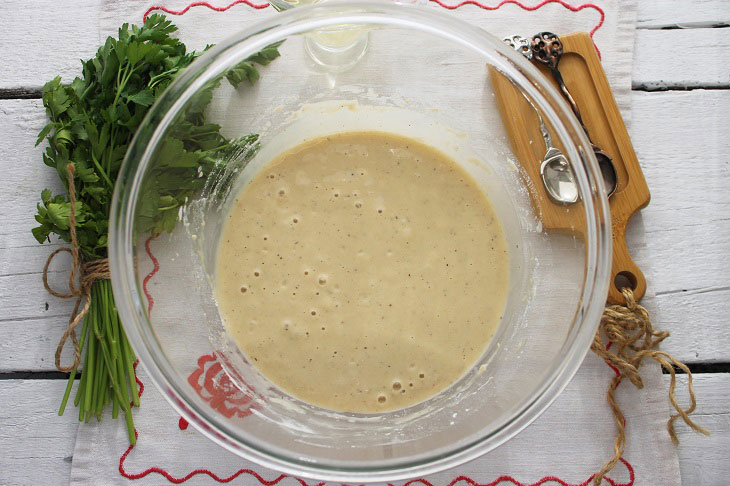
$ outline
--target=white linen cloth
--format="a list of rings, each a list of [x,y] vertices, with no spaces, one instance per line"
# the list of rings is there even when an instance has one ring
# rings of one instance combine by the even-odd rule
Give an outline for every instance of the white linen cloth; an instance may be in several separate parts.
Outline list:
[[[151,383],[140,365],[137,376],[145,385],[141,408],[134,412],[139,439],[136,446],[128,452],[124,419],[79,425],[71,475],[71,484],[164,484],[209,485],[221,482],[253,486],[268,485],[315,485],[317,481],[287,477],[242,459],[221,448],[184,423]],[[615,426],[604,394],[614,371],[590,352],[574,379],[544,414],[512,440],[478,459],[448,471],[411,481],[397,481],[394,485],[474,486],[584,485],[613,453]],[[449,12],[500,36],[516,33],[527,34],[547,30],[562,34],[596,29],[594,39],[601,53],[604,67],[626,122],[630,122],[630,89],[636,6],[633,0],[596,0],[589,4],[579,0],[516,1],[480,0],[481,8],[474,1]],[[618,389],[618,398],[626,417],[628,432],[625,460],[608,475],[603,484],[629,486],[680,485],[678,458],[665,429],[670,410],[660,368],[650,363],[641,368],[646,387],[638,391],[625,379]],[[240,28],[275,13],[271,7],[257,9],[239,0],[209,0],[209,4],[193,6],[181,15],[170,17],[180,29],[178,34],[193,50],[214,43]],[[167,11],[182,12],[191,4],[188,0],[135,1],[131,0],[105,1],[99,18],[100,38],[113,34],[122,22],[139,23],[152,7],[164,7]],[[646,265],[643,225],[638,215],[629,230],[629,248],[649,279],[651,270]],[[214,362],[203,357],[199,363],[201,385]],[[140,255],[140,271],[151,271],[152,261]],[[643,303],[652,311],[651,281]],[[425,8],[444,9],[432,0]],[[442,0],[443,5],[458,5],[457,0]],[[251,5],[265,5],[265,0],[251,0]],[[164,267],[156,277],[164,279]],[[154,255],[155,242],[150,245]]]

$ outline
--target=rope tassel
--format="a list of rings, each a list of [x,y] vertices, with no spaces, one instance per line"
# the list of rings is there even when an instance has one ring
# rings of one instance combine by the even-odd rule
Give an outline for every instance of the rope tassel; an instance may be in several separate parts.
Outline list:
[[[607,400],[612,411],[617,429],[617,434],[614,446],[614,457],[605,464],[594,478],[593,485],[599,486],[603,478],[617,463],[623,454],[626,442],[625,425],[625,418],[616,400],[615,392],[622,379],[626,378],[640,390],[644,386],[639,369],[645,359],[649,358],[660,364],[670,375],[669,400],[676,413],[671,416],[667,423],[667,431],[674,444],[679,444],[674,425],[676,420],[680,418],[695,431],[710,436],[709,431],[693,422],[689,416],[696,408],[696,400],[694,391],[692,374],[688,367],[668,353],[656,349],[661,342],[669,336],[670,332],[654,330],[647,310],[636,302],[633,292],[625,287],[622,291],[626,305],[612,305],[605,308],[598,331],[590,348],[617,372],[607,390]],[[675,394],[676,381],[676,366],[687,374],[690,405],[684,409],[678,404]]]

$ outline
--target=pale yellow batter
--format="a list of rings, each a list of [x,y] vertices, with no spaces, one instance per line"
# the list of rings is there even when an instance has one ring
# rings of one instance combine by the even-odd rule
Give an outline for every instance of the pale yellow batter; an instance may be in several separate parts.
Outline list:
[[[481,356],[498,326],[505,303],[508,280],[508,251],[501,227],[491,205],[470,176],[445,154],[414,140],[381,132],[349,132],[311,140],[281,155],[261,170],[237,197],[225,224],[218,254],[216,296],[225,325],[246,356],[268,378],[286,392],[308,402],[333,410],[369,413],[401,408],[426,400],[459,379]]]

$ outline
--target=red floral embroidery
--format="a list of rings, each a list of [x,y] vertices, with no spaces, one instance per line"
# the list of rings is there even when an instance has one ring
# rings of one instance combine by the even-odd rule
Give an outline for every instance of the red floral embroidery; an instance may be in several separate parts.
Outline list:
[[[189,383],[204,400],[209,402],[211,407],[217,410],[229,419],[235,415],[242,418],[251,414],[254,407],[252,403],[253,397],[249,394],[243,392],[229,379],[215,355],[202,355],[198,360],[198,368],[188,378]]]

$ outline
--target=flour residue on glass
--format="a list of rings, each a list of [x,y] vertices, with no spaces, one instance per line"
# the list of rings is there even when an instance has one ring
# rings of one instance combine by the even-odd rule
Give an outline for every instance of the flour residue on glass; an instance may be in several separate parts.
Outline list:
[[[261,169],[236,197],[223,224],[216,264],[215,294],[226,329],[252,364],[281,389],[304,401],[332,410],[367,413],[399,409],[424,401],[458,380],[482,356],[500,321],[508,292],[509,256],[501,225],[489,201],[468,173],[445,154],[416,140],[392,134],[368,131],[343,133],[315,138],[283,153]]]

